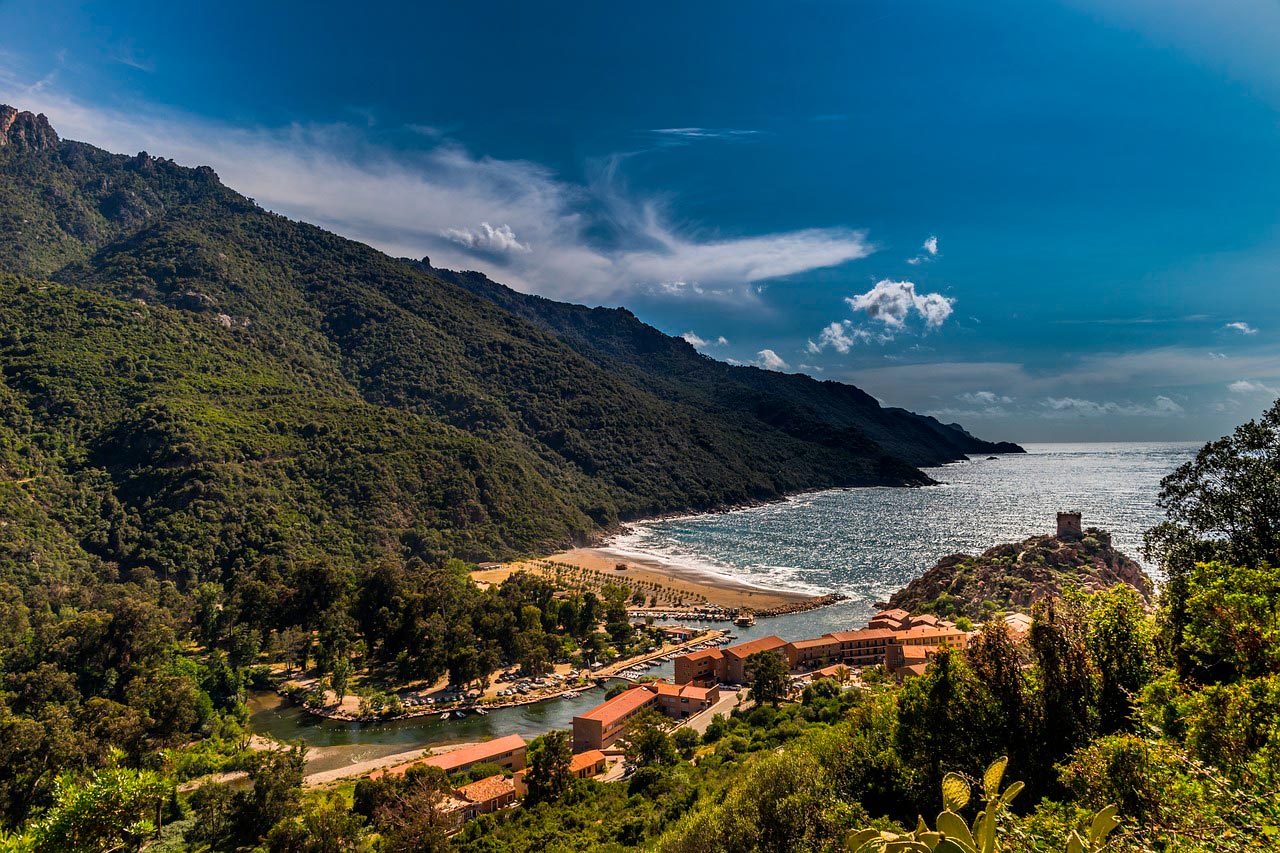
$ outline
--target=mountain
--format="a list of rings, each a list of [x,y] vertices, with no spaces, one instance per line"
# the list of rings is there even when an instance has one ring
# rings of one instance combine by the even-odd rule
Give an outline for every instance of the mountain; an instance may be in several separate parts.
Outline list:
[[[1145,601],[1151,602],[1153,584],[1137,562],[1113,547],[1111,533],[1097,528],[1086,528],[1081,536],[1069,533],[1034,536],[1021,542],[997,545],[977,556],[962,554],[948,555],[889,599],[889,606],[917,613],[934,613],[944,616],[963,615],[982,620],[998,612],[1026,610],[1038,599],[1057,596],[1070,584],[1092,591],[1126,583],[1139,591]]]
[[[422,269],[485,298],[564,340],[569,346],[666,401],[692,403],[710,413],[739,419],[745,416],[758,422],[757,428],[773,428],[805,440],[838,447],[851,436],[866,436],[890,453],[917,466],[934,466],[971,454],[1024,452],[1012,442],[987,442],[974,437],[957,424],[945,425],[933,418],[894,408],[882,408],[874,398],[855,387],[832,381],[817,381],[803,374],[785,374],[748,366],[730,365],[701,354],[684,339],[667,335],[644,323],[625,308],[591,308],[518,292],[473,271],[459,272],[432,268],[426,260],[417,263]]]
[[[0,106],[0,348],[5,406],[0,462],[5,510],[42,513],[35,527],[83,558],[190,582],[266,572],[303,560],[367,561],[381,556],[483,559],[586,541],[623,519],[775,498],[801,489],[862,484],[912,485],[930,482],[917,466],[1019,447],[981,442],[962,430],[880,404],[854,387],[715,362],[621,310],[592,309],[524,296],[473,274],[431,269],[269,212],[222,184],[208,167],[189,168],[144,153],[125,157],[59,137],[44,117]]]

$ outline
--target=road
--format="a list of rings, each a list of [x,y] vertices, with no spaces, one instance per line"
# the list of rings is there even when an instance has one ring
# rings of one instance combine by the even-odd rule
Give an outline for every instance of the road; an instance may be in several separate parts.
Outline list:
[[[727,717],[733,709],[737,707],[740,700],[745,701],[746,688],[744,688],[738,691],[725,691],[719,701],[709,708],[683,721],[681,725],[692,729],[700,735],[704,734],[716,714],[721,714]]]

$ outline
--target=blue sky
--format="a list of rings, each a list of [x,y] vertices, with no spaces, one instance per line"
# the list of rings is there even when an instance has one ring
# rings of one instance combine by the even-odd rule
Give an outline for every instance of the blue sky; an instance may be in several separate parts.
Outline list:
[[[1024,441],[1206,439],[1225,432],[1279,396],[1280,258],[1280,10],[1272,3],[1108,2],[806,2],[378,4],[96,3],[0,0],[0,101],[48,113],[61,134],[127,153],[139,150],[215,167],[226,182],[272,209],[438,266],[479,269],[522,290],[589,304],[625,305],[664,331],[688,335],[707,355],[858,384],[885,402],[959,421],[984,436]]]

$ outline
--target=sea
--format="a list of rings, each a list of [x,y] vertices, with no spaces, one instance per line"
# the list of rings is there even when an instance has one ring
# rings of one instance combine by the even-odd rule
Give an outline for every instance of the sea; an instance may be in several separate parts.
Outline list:
[[[1143,532],[1164,519],[1157,502],[1161,479],[1194,456],[1201,443],[1027,444],[1025,453],[982,457],[925,470],[939,484],[917,488],[852,488],[815,492],[748,509],[636,523],[608,543],[609,550],[735,579],[763,587],[823,593],[839,592],[849,597],[847,604],[802,616],[760,621],[774,627],[823,631],[856,626],[892,594],[948,554],[981,552],[992,546],[1054,531],[1057,511],[1080,511],[1085,525],[1109,530],[1117,548],[1139,561],[1158,582],[1159,570],[1142,558]]]

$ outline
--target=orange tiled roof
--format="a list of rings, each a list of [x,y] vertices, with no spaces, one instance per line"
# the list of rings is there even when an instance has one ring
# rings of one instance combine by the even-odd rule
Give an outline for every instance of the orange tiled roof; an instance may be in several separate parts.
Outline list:
[[[777,635],[770,635],[729,647],[724,650],[725,655],[732,655],[738,658],[743,659],[759,652],[776,650],[788,644]]]
[[[826,646],[839,642],[839,640],[830,634],[823,637],[805,640],[795,641],[790,644],[793,648],[800,649],[812,648]]]
[[[589,750],[584,752],[573,755],[569,769],[571,773],[576,773],[584,769],[598,765],[599,761],[603,761],[607,758],[601,750]]]
[[[464,747],[442,754],[429,757],[421,763],[431,766],[435,766],[449,772],[459,767],[491,759],[510,751],[525,747],[526,743],[521,736],[513,734],[485,742]]]
[[[647,689],[647,685],[632,688],[612,698],[579,716],[585,719],[599,720],[607,726],[620,718],[652,701],[657,691]]]
[[[457,789],[457,794],[462,798],[472,803],[484,803],[497,799],[514,791],[513,783],[503,775],[497,774],[472,783]]]
[[[885,628],[867,628],[854,631],[833,632],[827,635],[836,640],[842,642],[876,639],[886,639],[895,636],[900,632]]]

